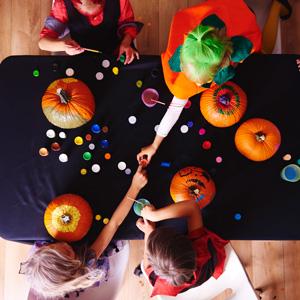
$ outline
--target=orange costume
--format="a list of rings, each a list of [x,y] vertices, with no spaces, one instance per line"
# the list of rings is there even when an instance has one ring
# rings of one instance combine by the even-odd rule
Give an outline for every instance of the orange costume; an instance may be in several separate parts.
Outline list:
[[[236,63],[241,62],[252,53],[260,51],[262,37],[261,32],[257,24],[255,15],[244,2],[243,0],[208,0],[200,4],[177,12],[173,19],[171,26],[170,31],[167,49],[161,56],[165,81],[169,89],[174,96],[180,99],[186,99],[205,90],[209,86],[198,86],[193,82],[188,79],[180,69],[180,49],[184,41],[186,35],[200,24],[215,27],[219,29],[225,27],[227,36],[230,37],[233,45],[233,52],[231,56],[231,62]],[[219,70],[214,79],[214,83],[222,84],[234,76],[234,68],[231,66]]]

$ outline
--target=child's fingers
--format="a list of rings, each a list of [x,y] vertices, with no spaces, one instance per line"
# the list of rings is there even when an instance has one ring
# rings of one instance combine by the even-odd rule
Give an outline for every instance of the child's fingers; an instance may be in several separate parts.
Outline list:
[[[136,50],[135,54],[138,61],[140,58],[139,54]]]

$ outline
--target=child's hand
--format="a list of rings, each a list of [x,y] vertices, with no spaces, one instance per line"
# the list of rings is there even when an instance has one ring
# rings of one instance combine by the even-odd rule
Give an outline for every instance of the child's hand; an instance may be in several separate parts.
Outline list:
[[[142,218],[139,218],[136,223],[136,226],[143,232],[147,235],[149,235],[154,229],[155,231],[155,223]]]
[[[145,167],[146,166],[150,163],[152,156],[156,153],[157,149],[151,144],[141,149],[141,150],[137,155],[137,159],[139,164],[141,164]]]
[[[69,55],[76,55],[81,53],[84,52],[84,49],[82,48],[81,47],[78,43],[73,40],[67,40],[63,43],[65,43],[65,52]]]
[[[141,190],[147,183],[148,182],[146,170],[145,169],[144,170],[142,165],[139,165],[139,166],[134,176],[133,177],[132,182],[132,186],[138,190]]]
[[[129,45],[126,44],[128,43],[121,43],[119,50],[119,55],[117,60],[119,60],[121,56],[121,55],[125,53],[126,57],[125,62],[124,60],[124,65],[129,64],[133,61],[135,57],[138,59],[139,59],[139,53],[135,50]]]
[[[146,219],[151,221],[155,221],[153,219],[153,214],[156,210],[156,208],[152,205],[146,205],[146,207],[145,205],[141,211],[141,216]]]

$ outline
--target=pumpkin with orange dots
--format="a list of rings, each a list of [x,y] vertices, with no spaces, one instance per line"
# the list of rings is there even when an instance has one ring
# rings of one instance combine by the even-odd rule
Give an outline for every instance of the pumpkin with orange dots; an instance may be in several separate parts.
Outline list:
[[[46,209],[44,216],[44,224],[48,232],[51,236],[57,240],[62,241],[69,242],[78,241],[82,239],[88,232],[92,224],[93,216],[92,210],[90,206],[87,201],[78,195],[72,194],[64,194],[55,198],[51,201]]]
[[[208,122],[214,126],[219,127],[228,127],[233,125],[239,121],[245,113],[247,106],[247,97],[244,91],[236,84],[232,82],[228,81],[220,86],[214,85],[209,89],[203,92],[200,99],[200,110],[203,116]]]
[[[173,177],[170,186],[170,193],[172,198],[174,202],[178,202],[188,200],[194,200],[198,205],[201,209],[208,205],[213,199],[215,195],[216,191],[215,183],[210,176],[206,171],[199,167],[190,166],[182,169],[177,172]]]
[[[64,78],[53,81],[46,90],[42,99],[42,110],[49,122],[58,127],[66,129],[70,129],[79,127],[91,120],[95,112],[95,101],[92,93],[86,84],[79,80],[74,78]]]
[[[254,118],[248,120],[241,125],[236,132],[235,137],[235,143],[237,148],[240,153],[249,159],[255,161],[263,161],[268,159],[272,157],[277,151],[281,143],[281,135],[279,129],[271,122],[267,120],[259,118]]]

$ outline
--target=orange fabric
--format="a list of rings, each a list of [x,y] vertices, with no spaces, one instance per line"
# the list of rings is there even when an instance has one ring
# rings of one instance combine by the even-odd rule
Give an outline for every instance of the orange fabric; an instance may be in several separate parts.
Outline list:
[[[165,81],[169,89],[173,95],[180,99],[186,99],[205,90],[206,88],[197,86],[196,84],[192,82],[181,72],[173,72],[169,66],[169,59],[171,58],[178,46],[182,45],[187,34],[202,22],[203,19],[210,15],[215,14],[225,23],[227,35],[230,37],[239,35],[248,38],[253,44],[252,52],[259,52],[261,49],[261,32],[256,21],[256,17],[242,0],[208,0],[200,4],[177,12],[173,19],[170,30],[168,44],[166,51],[161,56]]]

